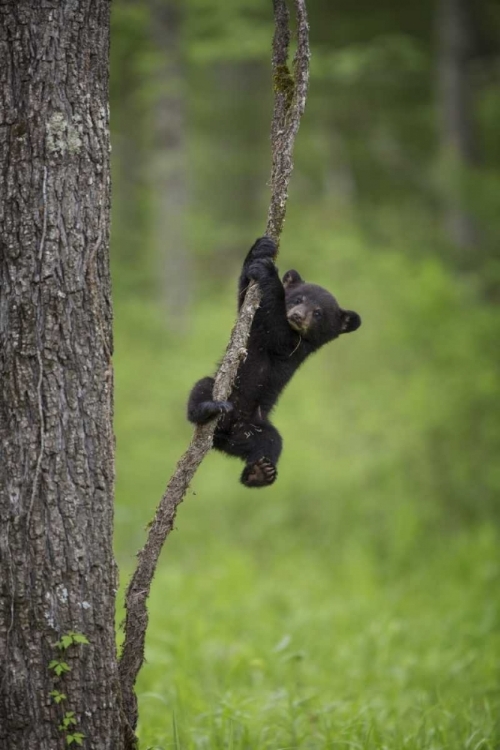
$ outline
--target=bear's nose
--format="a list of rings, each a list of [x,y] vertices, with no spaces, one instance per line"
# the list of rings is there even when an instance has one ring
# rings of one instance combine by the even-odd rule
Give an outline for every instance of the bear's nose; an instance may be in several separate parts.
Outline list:
[[[303,314],[298,311],[294,311],[289,315],[289,319],[293,321],[294,322],[299,323],[303,322],[304,318]]]

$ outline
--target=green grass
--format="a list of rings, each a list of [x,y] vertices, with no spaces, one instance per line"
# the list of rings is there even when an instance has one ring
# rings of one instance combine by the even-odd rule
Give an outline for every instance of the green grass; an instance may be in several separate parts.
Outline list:
[[[303,367],[282,397],[274,419],[286,442],[276,485],[263,491],[248,491],[238,483],[240,464],[214,453],[206,457],[178,513],[177,530],[169,539],[151,593],[146,663],[138,681],[141,749],[271,750],[336,748],[355,750],[500,750],[500,537],[498,522],[500,420],[497,364],[499,311],[475,296],[473,285],[452,276],[442,264],[423,256],[412,260],[390,248],[366,248],[353,236],[321,234],[318,223],[307,259],[302,250],[309,227],[296,225],[280,264],[337,289],[341,303],[359,310],[365,320],[360,331],[325,348]],[[151,302],[127,299],[116,305],[117,461],[116,549],[124,570],[129,570],[171,471],[192,435],[185,418],[185,402],[192,382],[211,371],[223,351],[234,316],[234,283],[201,293],[183,332],[170,331]]]
[[[284,748],[445,749],[497,750],[500,742],[499,717],[500,620],[498,536],[486,527],[432,549],[414,567],[387,577],[382,564],[353,547],[340,563],[332,557],[317,554],[312,546],[281,554],[278,547],[262,560],[245,550],[214,540],[190,551],[191,538],[178,535],[157,576],[150,601],[150,626],[147,643],[147,661],[138,680],[141,748],[227,748],[260,750]]]

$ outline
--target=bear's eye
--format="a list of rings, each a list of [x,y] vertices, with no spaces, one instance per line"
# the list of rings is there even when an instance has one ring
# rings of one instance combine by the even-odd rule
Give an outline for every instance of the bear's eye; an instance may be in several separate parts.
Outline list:
[[[294,299],[292,304],[297,305],[302,303],[302,297],[298,297]]]
[[[314,318],[319,319],[322,317],[322,312],[320,309],[316,309],[313,314],[314,316]]]

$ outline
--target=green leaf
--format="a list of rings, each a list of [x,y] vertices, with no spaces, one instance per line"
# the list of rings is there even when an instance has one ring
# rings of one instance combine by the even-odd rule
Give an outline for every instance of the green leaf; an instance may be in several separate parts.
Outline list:
[[[76,721],[74,717],[74,713],[73,711],[70,711],[66,712],[61,722],[61,726],[62,726],[67,729],[71,724],[76,724]]]
[[[60,676],[62,673],[71,671],[71,668],[66,662],[57,660],[52,660],[49,664],[49,669],[52,669],[57,676]]]
[[[82,733],[76,732],[77,733],[68,734],[66,737],[66,742],[68,746],[74,743],[81,746],[83,744],[83,740],[86,736]]]
[[[71,725],[75,725],[78,723],[74,717],[74,711],[68,711],[64,716],[59,727],[58,727],[60,731],[67,731]]]
[[[54,700],[56,704],[60,704],[62,701],[67,699],[67,695],[57,690],[52,690],[49,694]]]
[[[54,668],[54,672],[55,672],[57,676],[59,676],[64,673],[67,672],[71,671],[71,667],[65,662],[58,662],[56,666]]]
[[[85,635],[81,633],[74,633],[72,634],[73,642],[76,644],[89,644],[89,641]]]

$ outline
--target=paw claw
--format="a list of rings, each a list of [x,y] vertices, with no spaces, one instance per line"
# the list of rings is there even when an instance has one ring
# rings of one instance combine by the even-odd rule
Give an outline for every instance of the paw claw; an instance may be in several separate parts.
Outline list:
[[[247,464],[242,474],[241,479],[242,483],[248,487],[263,487],[274,483],[277,477],[277,471],[275,465],[268,459],[264,457],[252,464]]]

